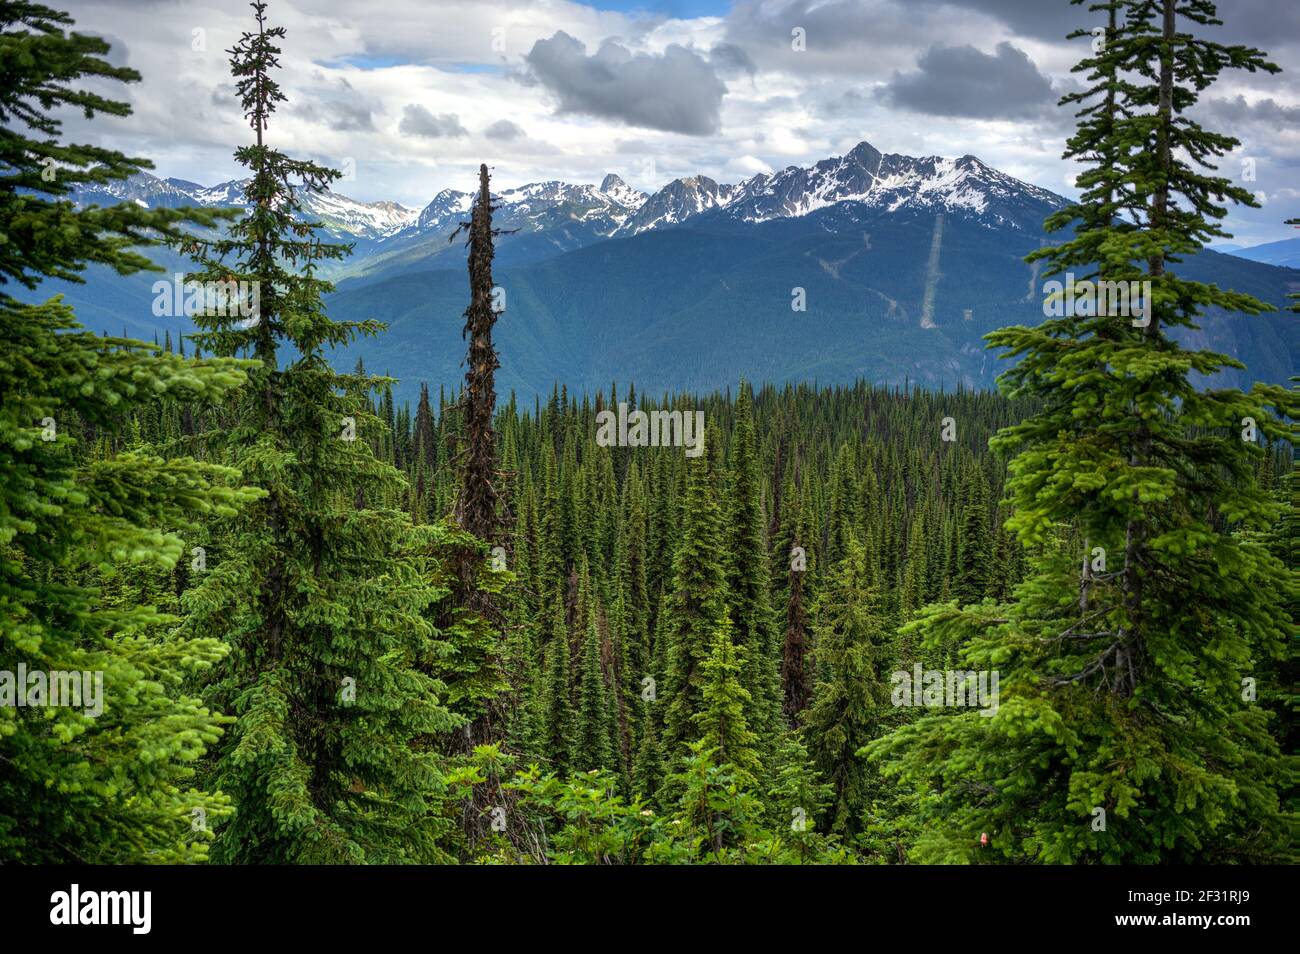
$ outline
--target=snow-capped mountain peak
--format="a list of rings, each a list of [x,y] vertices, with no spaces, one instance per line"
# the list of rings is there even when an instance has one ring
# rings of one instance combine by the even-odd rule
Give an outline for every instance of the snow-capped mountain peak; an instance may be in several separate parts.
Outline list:
[[[892,213],[904,210],[946,211],[989,217],[1019,228],[1037,228],[1041,221],[1041,203],[1056,207],[1061,200],[1055,195],[996,171],[970,154],[957,159],[936,156],[918,157],[882,153],[864,141],[843,156],[823,160],[809,167],[792,166],[769,175],[761,174],[740,184],[728,205],[728,214],[750,222],[801,216],[848,201]]]
[[[161,179],[148,173],[141,172],[127,179],[81,189],[77,199],[84,203],[108,204],[112,202],[133,201],[146,207],[177,207],[189,205],[204,207],[240,207],[245,205],[245,192],[249,179],[238,179],[207,186],[177,178]],[[386,201],[366,203],[332,191],[314,192],[299,190],[297,197],[306,213],[319,221],[327,230],[343,236],[381,240],[413,225],[420,213],[394,202]]]
[[[606,176],[600,189],[590,185],[576,185],[555,180],[530,183],[493,194],[494,224],[501,228],[529,232],[565,227],[581,227],[599,237],[610,234],[620,226],[645,199],[644,194],[632,189],[615,176]],[[414,229],[419,232],[450,231],[469,214],[474,198],[472,193],[443,190],[420,213]]]
[[[451,228],[469,213],[472,203],[471,193],[448,189],[443,189],[419,213],[414,226],[421,231],[436,229],[446,225]]]
[[[707,213],[749,223],[800,217],[843,204],[885,213],[953,213],[1021,229],[1038,229],[1046,209],[1059,208],[1063,198],[993,169],[973,155],[913,157],[881,152],[864,140],[842,156],[756,175],[737,184],[721,184],[703,174],[674,179],[650,196],[630,187],[615,173],[606,174],[598,187],[548,180],[505,189],[493,195],[497,227],[545,236],[546,247],[559,252],[605,238],[676,226]],[[444,188],[420,211],[387,201],[362,202],[332,191],[299,194],[304,209],[334,234],[347,239],[402,246],[451,233],[471,213],[473,193]],[[208,187],[180,179],[162,179],[145,173],[86,192],[81,199],[102,204],[129,200],[145,206],[242,206],[246,180],[233,180]]]
[[[365,203],[328,190],[321,192],[300,193],[300,200],[305,208],[325,226],[335,231],[372,238],[384,238],[395,234],[407,228],[417,220],[421,212],[391,201]]]
[[[1062,201],[1051,193],[1005,175],[969,155],[956,159],[933,156],[921,158],[882,153],[864,140],[843,156],[824,159],[808,167],[790,166],[772,173],[761,173],[736,185],[719,184],[703,175],[677,179],[645,200],[619,231],[625,235],[679,224],[697,215],[718,210],[720,214],[750,223],[803,216],[842,203],[857,203],[889,212],[904,210],[947,211],[987,217],[1021,228],[1036,228],[1041,221],[1042,203],[1055,207]]]
[[[649,197],[623,225],[619,231],[634,234],[655,228],[679,224],[691,217],[706,211],[729,205],[735,196],[737,187],[730,185],[721,185],[712,179],[702,175],[676,179]]]
[[[611,173],[605,176],[599,187],[599,191],[624,207],[631,209],[638,209],[648,198],[647,194],[630,187],[618,175]]]

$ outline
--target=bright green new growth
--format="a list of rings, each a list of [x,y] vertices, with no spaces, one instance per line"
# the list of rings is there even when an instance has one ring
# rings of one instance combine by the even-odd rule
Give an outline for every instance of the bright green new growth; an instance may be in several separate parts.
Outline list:
[[[200,520],[230,516],[257,492],[235,486],[238,472],[137,442],[131,451],[87,456],[76,449],[86,434],[119,435],[128,414],[169,398],[204,406],[240,386],[251,363],[227,359],[189,361],[135,340],[98,337],[83,330],[58,297],[30,306],[0,292],[0,584],[0,668],[7,676],[0,697],[0,858],[33,863],[171,863],[203,860],[214,825],[230,812],[227,796],[196,787],[194,764],[221,733],[222,719],[185,691],[184,681],[223,656],[220,640],[170,636],[175,618],[136,601],[115,605],[85,583],[132,568],[173,568]],[[111,151],[61,142],[61,123],[48,114],[55,105],[79,106],[87,117],[129,114],[127,104],[101,97],[77,85],[85,77],[131,82],[139,75],[106,63],[107,44],[100,38],[63,32],[70,18],[37,4],[9,2],[0,7],[0,55],[7,79],[0,97],[0,223],[0,285],[13,281],[32,289],[45,277],[76,281],[87,263],[100,263],[126,275],[148,266],[148,259],[128,248],[178,236],[178,223],[212,224],[213,215],[193,210],[147,211],[133,205],[78,210],[65,197],[75,184],[122,180],[148,164]],[[20,667],[44,674],[51,687],[59,672],[87,678],[82,695],[55,705],[19,706],[29,688],[17,680]]]

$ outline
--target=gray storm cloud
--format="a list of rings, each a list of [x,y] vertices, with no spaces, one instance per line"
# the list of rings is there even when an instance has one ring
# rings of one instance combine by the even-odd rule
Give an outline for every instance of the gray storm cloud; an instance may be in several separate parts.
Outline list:
[[[451,113],[435,115],[423,106],[416,104],[408,104],[403,111],[403,116],[399,124],[399,130],[403,135],[427,138],[448,138],[468,135],[466,129],[461,125],[457,116]]]
[[[913,0],[919,6],[959,8],[986,15],[1003,23],[1018,35],[1059,43],[1076,30],[1103,23],[1106,14],[1089,9],[1089,4],[1080,4],[1019,0]],[[1300,4],[1280,2],[1276,0],[1218,0],[1218,13],[1225,25],[1214,29],[1206,35],[1218,42],[1257,44],[1267,49],[1275,45],[1294,45],[1300,34]]]
[[[557,99],[559,113],[581,114],[618,121],[628,125],[698,136],[713,134],[720,129],[720,106],[726,87],[706,58],[677,44],[669,45],[661,55],[634,53],[614,40],[605,40],[593,55],[587,55],[586,45],[560,30],[550,38],[536,41],[526,58],[531,76]]]
[[[733,43],[723,42],[715,45],[709,52],[709,62],[720,73],[724,75],[735,75],[744,74],[752,79],[757,74],[757,67],[752,59],[743,47]]]
[[[995,55],[986,54],[970,46],[934,46],[919,56],[916,71],[896,74],[883,90],[883,99],[892,105],[931,115],[988,119],[1036,116],[1056,101],[1050,80],[1040,72],[1026,54],[1009,43],[998,43]]]
[[[501,119],[492,123],[484,130],[484,134],[487,138],[505,142],[513,141],[525,137],[525,131],[519,126],[509,120]]]

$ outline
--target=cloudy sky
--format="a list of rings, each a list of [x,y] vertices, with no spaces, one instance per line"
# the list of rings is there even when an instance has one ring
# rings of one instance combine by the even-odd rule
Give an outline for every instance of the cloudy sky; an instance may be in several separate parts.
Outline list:
[[[608,171],[647,191],[681,175],[703,174],[724,182],[840,154],[864,139],[883,151],[917,155],[974,155],[1012,175],[1069,195],[1075,170],[1059,158],[1072,118],[1055,101],[1075,83],[1070,67],[1087,52],[1088,39],[1063,39],[1094,16],[1060,0],[453,0],[271,0],[271,22],[287,27],[280,81],[290,100],[271,126],[274,145],[349,170],[338,191],[366,201],[389,199],[420,208],[442,188],[471,189],[479,161],[488,161],[499,189],[545,179],[596,183]],[[160,174],[210,184],[237,176],[230,152],[248,138],[229,80],[226,51],[251,22],[243,0],[63,0],[83,31],[102,34],[114,44],[113,60],[139,69],[144,79],[128,91],[133,117],[69,123],[69,131],[153,160]],[[1201,118],[1244,142],[1221,168],[1263,197],[1264,209],[1232,213],[1230,226],[1244,245],[1295,235],[1281,220],[1300,215],[1300,4],[1290,0],[1223,0],[1221,39],[1260,46],[1285,70],[1279,76],[1231,74],[1207,92]]]

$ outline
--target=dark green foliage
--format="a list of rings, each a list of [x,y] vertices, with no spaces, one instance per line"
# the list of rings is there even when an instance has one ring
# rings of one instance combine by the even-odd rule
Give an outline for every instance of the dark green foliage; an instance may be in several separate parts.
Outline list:
[[[266,26],[264,4],[256,3],[257,31],[245,33],[232,52],[232,71],[256,141],[235,153],[252,174],[246,189],[250,210],[224,237],[192,243],[204,265],[200,280],[216,281],[230,274],[261,289],[255,322],[220,313],[196,315],[201,346],[219,355],[250,351],[263,362],[236,403],[226,427],[203,435],[209,446],[267,492],[265,499],[241,513],[201,582],[184,596],[186,634],[224,639],[231,651],[209,696],[237,719],[219,750],[212,777],[239,804],[234,818],[220,834],[215,855],[224,861],[325,863],[423,861],[444,859],[441,758],[429,741],[459,724],[440,699],[444,686],[417,667],[423,659],[452,657],[456,648],[425,619],[428,609],[447,593],[448,581],[436,555],[452,543],[440,527],[416,528],[398,507],[405,481],[389,463],[374,458],[370,441],[383,427],[368,402],[377,378],[335,375],[323,357],[324,348],[379,330],[375,323],[335,323],[323,312],[321,296],[330,286],[314,276],[315,262],[345,254],[347,248],[319,242],[298,219],[297,189],[323,190],[339,173],[288,157],[265,143],[268,120],[283,96],[272,76],[284,30]],[[278,367],[281,347],[293,353],[289,365]]]
[[[766,521],[761,498],[761,485],[752,412],[752,390],[743,383],[734,409],[736,421],[732,439],[727,524],[729,543],[727,547],[729,606],[734,641],[745,651],[746,667],[742,682],[751,697],[745,713],[750,725],[766,745],[781,729],[781,692],[778,665],[778,645],[770,601],[769,556],[766,538]]]
[[[48,277],[80,282],[88,264],[105,265],[120,276],[155,267],[140,249],[177,236],[182,223],[209,225],[225,214],[192,208],[147,210],[128,202],[102,208],[77,209],[68,197],[78,186],[111,183],[152,167],[152,162],[96,146],[61,141],[62,122],[53,113],[67,107],[87,118],[130,115],[128,103],[111,99],[90,88],[108,85],[103,81],[136,82],[141,76],[130,68],[114,66],[105,58],[110,46],[103,37],[68,31],[73,21],[67,14],[38,3],[8,0],[0,8],[0,54],[4,63],[0,99],[0,237],[0,285],[14,282],[31,289]]]
[[[851,531],[845,542],[845,555],[820,593],[814,612],[817,636],[816,659],[821,677],[804,721],[804,729],[815,766],[832,787],[832,797],[825,816],[827,829],[850,837],[857,833],[870,791],[871,768],[857,754],[876,735],[889,701],[888,674],[895,660],[894,649],[875,608],[878,602],[870,584],[871,570],[865,550]]]
[[[721,515],[708,450],[687,464],[687,488],[682,510],[681,535],[674,553],[673,575],[666,603],[666,670],[661,694],[667,705],[663,741],[665,756],[669,759],[685,754],[684,745],[700,737],[694,721],[702,706],[703,663],[711,651],[715,636],[727,616],[727,590],[723,564]]]
[[[1270,734],[1270,716],[1248,690],[1264,666],[1287,651],[1293,580],[1257,536],[1280,519],[1279,505],[1255,480],[1266,456],[1248,422],[1269,442],[1289,436],[1268,409],[1288,407],[1282,388],[1196,390],[1191,378],[1234,363],[1224,356],[1180,347],[1167,330],[1192,326],[1208,306],[1254,314],[1265,306],[1249,297],[1181,277],[1180,260],[1221,232],[1219,197],[1252,204],[1249,193],[1213,173],[1211,163],[1237,142],[1204,129],[1184,114],[1225,67],[1274,70],[1258,51],[1202,39],[1214,23],[1212,3],[1160,1],[1107,4],[1112,23],[1103,50],[1082,63],[1092,87],[1065,100],[1082,106],[1080,125],[1067,154],[1085,163],[1080,200],[1048,221],[1052,229],[1075,228],[1068,241],[1037,253],[1053,274],[1076,268],[1090,279],[1150,281],[1153,297],[1145,324],[1117,314],[1069,314],[1034,328],[1012,327],[988,336],[992,344],[1021,359],[1002,379],[1006,392],[1036,400],[1041,408],[994,439],[995,449],[1019,451],[1011,465],[1009,526],[1034,553],[1031,575],[1004,607],[932,607],[913,628],[931,650],[957,646],[967,669],[1001,670],[1001,705],[993,719],[974,713],[923,718],[872,747],[890,769],[923,791],[920,860],[971,860],[983,831],[991,837],[986,859],[1050,862],[1115,862],[1282,860],[1291,856],[1290,825],[1278,800],[1287,769]]]
[[[588,621],[582,646],[581,675],[578,687],[578,726],[576,746],[575,767],[583,770],[612,768],[614,748],[611,739],[611,704],[601,665],[601,645],[594,617]]]
[[[545,741],[544,754],[557,769],[566,769],[577,766],[577,718],[572,696],[572,681],[569,633],[565,621],[563,604],[557,595],[551,616],[551,626],[545,650],[545,684],[542,707],[545,714],[543,737]]]
[[[231,813],[229,797],[196,786],[194,765],[227,722],[187,691],[187,681],[223,656],[220,639],[173,635],[174,616],[155,607],[171,601],[165,584],[204,520],[228,517],[258,494],[238,485],[238,471],[172,452],[162,434],[144,435],[133,415],[152,418],[163,401],[204,408],[243,383],[252,362],[224,359],[192,361],[138,341],[96,335],[81,328],[60,298],[29,306],[0,293],[0,672],[0,861],[108,863],[191,862],[205,858],[213,827]],[[212,223],[212,216],[190,210],[148,212],[132,205],[79,211],[62,198],[73,184],[123,179],[148,164],[104,149],[61,142],[55,106],[76,106],[87,117],[129,114],[126,103],[103,98],[81,84],[139,79],[133,71],[109,66],[103,39],[64,32],[70,18],[37,4],[8,2],[0,6],[0,57],[5,75],[0,101],[0,283],[33,286],[44,277],[74,280],[88,263],[101,263],[127,275],[149,264],[129,247],[176,236],[178,222]],[[30,695],[23,670],[44,680],[40,695]]]
[[[755,746],[759,737],[749,727],[745,714],[752,700],[742,681],[744,651],[733,643],[730,620],[725,616],[715,632],[708,657],[703,661],[701,677],[701,708],[693,717],[698,737],[704,744],[700,752],[716,765],[728,767],[735,782],[742,787],[753,788],[757,783],[756,773],[762,770]]]
[[[133,79],[101,61],[102,41],[61,34],[66,18],[28,3],[1,1],[0,49],[12,77],[0,107],[38,138],[0,128],[1,210],[0,283],[26,285],[100,263],[127,274],[146,262],[128,246],[168,240],[198,260],[198,281],[257,283],[253,316],[200,309],[191,362],[169,331],[155,347],[80,331],[65,304],[0,300],[0,667],[103,671],[104,715],[0,706],[0,861],[172,862],[204,859],[234,862],[790,863],[1290,861],[1293,662],[1285,644],[1295,612],[1294,393],[1261,384],[1249,393],[1195,385],[1230,360],[1182,346],[1205,310],[1259,312],[1259,301],[1187,278],[1185,261],[1218,232],[1216,201],[1250,197],[1203,166],[1235,145],[1186,119],[1197,93],[1226,66],[1272,70],[1258,52],[1199,40],[1213,13],[1205,0],[1100,2],[1112,22],[1104,46],[1082,64],[1089,86],[1065,99],[1083,109],[1068,154],[1083,163],[1082,196],[1048,221],[1063,241],[1034,253],[1050,273],[1152,282],[1150,322],[1080,312],[989,336],[1015,359],[1000,394],[871,386],[748,386],[732,395],[553,389],[549,400],[497,402],[495,334],[514,327],[491,309],[493,234],[485,168],[470,234],[465,389],[420,387],[413,410],[369,354],[345,375],[325,360],[381,325],[330,320],[321,268],[348,251],[319,241],[297,202],[302,190],[325,190],[338,174],[273,149],[267,122],[284,97],[272,77],[283,30],[267,26],[262,2],[231,63],[255,141],[235,154],[249,171],[247,212],[224,233],[207,213],[76,209],[62,201],[66,184],[127,176],[140,162],[57,142],[52,105],[121,114],[125,107],[76,90],[76,78]],[[992,708],[913,708],[890,689],[912,667],[1000,674]],[[703,417],[702,446],[606,446],[597,415],[617,407]]]

